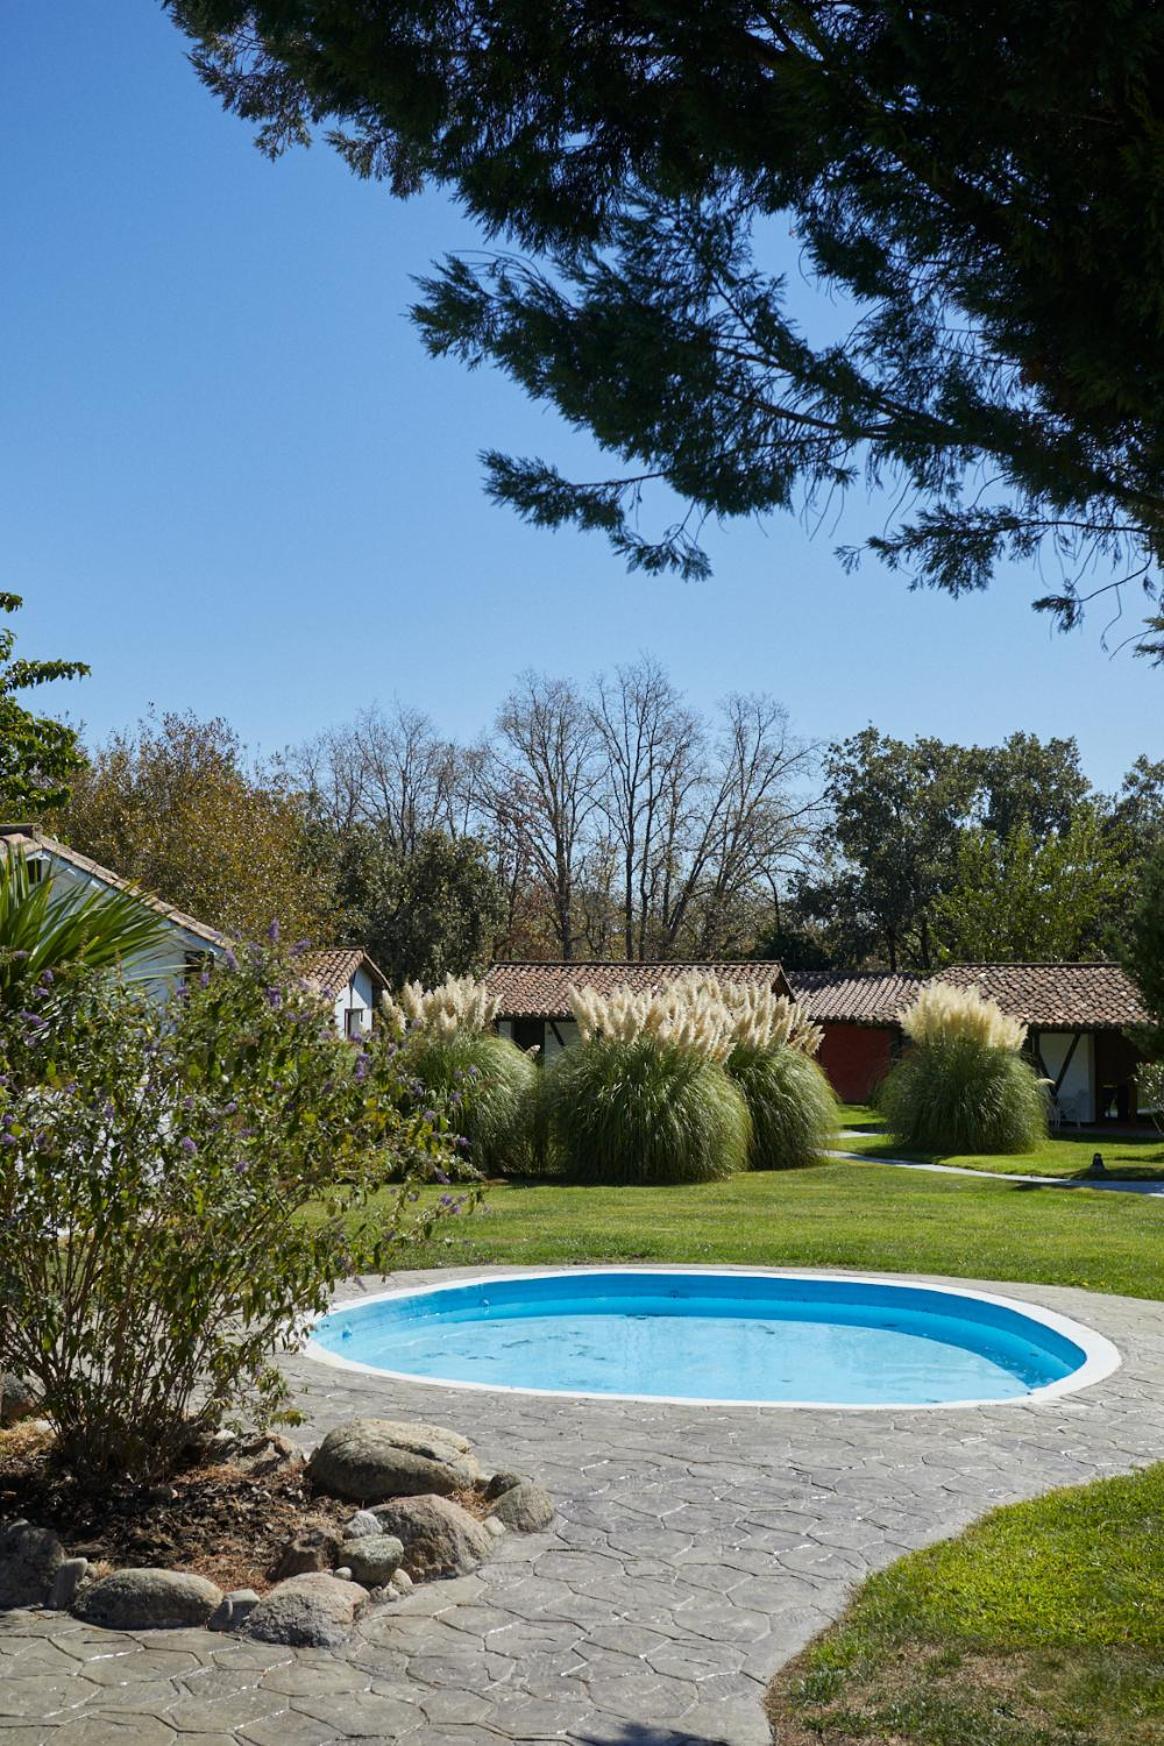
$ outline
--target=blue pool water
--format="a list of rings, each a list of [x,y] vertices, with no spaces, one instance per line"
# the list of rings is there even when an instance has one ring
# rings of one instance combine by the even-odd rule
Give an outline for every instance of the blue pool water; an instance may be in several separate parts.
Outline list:
[[[1069,1376],[1085,1362],[1086,1351],[1066,1335],[1005,1304],[921,1287],[827,1278],[651,1272],[610,1269],[549,1276],[519,1276],[400,1295],[336,1310],[316,1324],[316,1346],[345,1360],[403,1375],[486,1386],[571,1393],[653,1396],[702,1400],[860,1405],[912,1405],[1014,1398]]]

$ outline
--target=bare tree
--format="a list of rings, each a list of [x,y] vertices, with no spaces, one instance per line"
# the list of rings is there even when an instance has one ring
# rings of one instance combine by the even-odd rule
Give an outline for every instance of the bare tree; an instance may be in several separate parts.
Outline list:
[[[372,826],[392,849],[410,855],[424,833],[435,829],[484,841],[507,896],[506,948],[512,955],[649,959],[732,955],[770,925],[783,878],[809,854],[820,812],[814,750],[793,736],[784,707],[767,697],[730,696],[711,725],[692,710],[659,662],[645,655],[582,690],[570,680],[525,672],[501,706],[492,732],[468,746],[455,745],[420,711],[397,704],[387,713],[375,706],[284,759],[284,771],[311,798],[316,816],[339,836]]]
[[[454,835],[462,834],[464,819],[462,757],[455,745],[439,736],[429,716],[398,702],[387,715],[377,704],[361,712],[351,724],[328,731],[287,758],[287,767],[311,794],[318,814],[340,832],[361,823],[374,826],[392,847],[412,854],[421,835],[436,828]]]
[[[823,812],[816,788],[803,786],[816,774],[817,750],[792,735],[786,709],[769,697],[734,695],[723,703],[721,728],[702,797],[699,828],[691,843],[686,870],[664,922],[666,943],[671,951],[685,933],[695,956],[714,957],[740,950],[754,931],[755,905],[765,894],[774,906],[780,878],[809,854]]]
[[[662,667],[653,657],[643,656],[634,664],[617,668],[613,680],[599,677],[593,711],[603,762],[600,804],[610,830],[618,860],[623,954],[628,961],[651,956],[650,928],[661,880],[667,882],[669,856],[685,823],[688,796],[698,781],[699,725]]]
[[[551,912],[557,945],[563,959],[573,959],[579,939],[578,892],[590,843],[590,827],[597,805],[596,733],[590,708],[571,682],[525,672],[503,704],[497,717],[495,745],[484,793],[496,827],[509,841],[515,859],[524,859],[543,890]]]
[[[710,730],[689,707],[658,661],[647,656],[596,681],[589,700],[570,681],[525,673],[499,713],[494,742],[473,749],[474,793],[468,809],[477,830],[493,841],[497,867],[510,895],[510,937],[532,943],[540,937],[536,916],[540,907],[554,948],[563,958],[623,956],[628,960],[728,956],[740,951],[771,921],[783,877],[810,856],[821,816],[816,749],[793,736],[785,707],[766,696],[731,696],[722,704],[718,727]]]

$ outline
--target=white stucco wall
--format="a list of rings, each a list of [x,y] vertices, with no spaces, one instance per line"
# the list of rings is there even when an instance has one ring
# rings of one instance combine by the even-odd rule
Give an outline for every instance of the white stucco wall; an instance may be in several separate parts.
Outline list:
[[[337,996],[334,1006],[337,1028],[341,1035],[355,1036],[357,1022],[360,1034],[367,1034],[372,1027],[375,1004],[375,985],[366,967],[361,967],[343,991]],[[356,1014],[349,1029],[348,1013]]]
[[[1085,1032],[1080,1037],[1058,1094],[1060,1104],[1072,1109],[1072,1099],[1079,1098],[1082,1119],[1088,1123],[1095,1119],[1094,1039],[1092,1033]],[[1057,1080],[1070,1047],[1075,1032],[1042,1030],[1039,1034],[1039,1051],[1049,1077]]]
[[[166,941],[148,951],[135,953],[124,962],[127,974],[135,980],[143,980],[157,1000],[169,999],[186,974],[186,954],[193,953],[220,956],[223,948],[174,924],[169,924]],[[85,895],[94,892],[104,893],[113,889],[103,881],[73,865],[46,854],[43,858],[48,864],[54,889],[61,892],[81,891]]]

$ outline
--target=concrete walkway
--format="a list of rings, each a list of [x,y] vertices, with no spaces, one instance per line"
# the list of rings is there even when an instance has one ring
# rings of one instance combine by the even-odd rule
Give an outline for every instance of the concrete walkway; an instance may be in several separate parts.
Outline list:
[[[371,1617],[344,1654],[270,1649],[196,1631],[110,1635],[53,1614],[26,1612],[0,1617],[0,1746],[322,1746],[331,1741],[400,1742],[402,1746],[539,1746],[554,1741],[596,1746],[762,1746],[768,1738],[759,1703],[768,1676],[842,1609],[853,1584],[903,1552],[954,1532],[994,1505],[1150,1462],[1164,1447],[1164,1305],[1070,1290],[975,1283],[1060,1310],[1106,1333],[1124,1353],[1123,1367],[1092,1390],[1048,1402],[943,1411],[846,1412],[742,1407],[727,1409],[548,1399],[399,1384],[295,1359],[287,1367],[310,1422],[307,1443],[352,1414],[416,1415],[453,1425],[474,1439],[483,1463],[528,1471],[551,1489],[561,1511],[553,1532],[502,1539],[496,1559],[469,1578],[430,1585]],[[448,1270],[447,1277],[513,1272],[500,1269]]]
[[[1137,1194],[1152,1197],[1164,1197],[1164,1181],[1134,1180],[1097,1176],[1062,1178],[1018,1173],[986,1171],[968,1167],[953,1166],[930,1162],[893,1158],[859,1152],[829,1150],[823,1156],[840,1160],[1006,1183],[1018,1183],[1047,1188],[1072,1189],[1092,1189]]]

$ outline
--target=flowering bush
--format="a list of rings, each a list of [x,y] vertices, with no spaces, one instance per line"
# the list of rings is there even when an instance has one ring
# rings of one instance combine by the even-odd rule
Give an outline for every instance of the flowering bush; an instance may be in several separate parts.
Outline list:
[[[383,1037],[358,1053],[335,1035],[330,1013],[277,952],[265,948],[205,971],[185,994],[165,1007],[105,976],[39,986],[27,1009],[0,1021],[0,1368],[22,1372],[39,1387],[63,1457],[96,1480],[114,1473],[148,1477],[173,1469],[189,1440],[244,1403],[263,1418],[279,1411],[286,1396],[272,1354],[301,1337],[305,1319],[325,1309],[336,1280],[350,1272],[384,1269],[464,1197],[421,1203],[413,1179],[441,1171],[450,1154],[445,1115],[411,1102],[395,1044]],[[402,1170],[405,1179],[385,1194],[375,1192]]]
[[[902,1016],[902,1027],[912,1046],[888,1074],[877,1096],[891,1132],[907,1147],[945,1155],[981,1153],[1011,1154],[1031,1151],[1047,1133],[1048,1089],[1021,1054],[1027,1029],[974,989],[960,989],[932,982]]]

